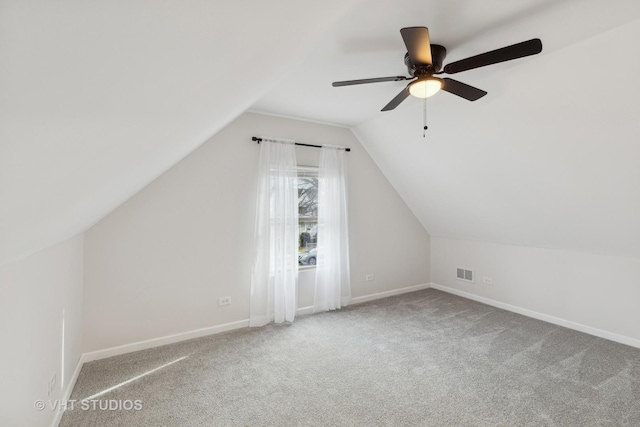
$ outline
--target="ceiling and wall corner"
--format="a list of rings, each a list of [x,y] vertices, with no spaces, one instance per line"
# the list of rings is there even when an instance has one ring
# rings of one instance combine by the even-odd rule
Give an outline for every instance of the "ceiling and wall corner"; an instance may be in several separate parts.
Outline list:
[[[636,167],[640,152],[637,136],[640,131],[639,85],[633,83],[640,70],[640,57],[629,54],[640,34],[640,21],[634,21],[572,46],[526,62],[497,74],[487,83],[504,92],[482,104],[438,105],[431,109],[430,129],[425,141],[420,134],[420,112],[405,107],[396,117],[382,116],[357,127],[355,132],[404,199],[432,235],[518,245],[557,248],[621,256],[640,257],[640,226],[637,220],[640,214],[640,169]],[[595,85],[594,74],[583,71],[592,68],[594,52],[606,52],[615,74],[603,86]],[[538,84],[551,67],[554,75]]]
[[[425,2],[405,1],[398,4],[368,3],[367,11],[359,9],[349,16],[349,24],[334,28],[304,66],[313,73],[303,75],[294,68],[282,82],[253,105],[252,109],[287,115],[298,115],[351,126],[357,137],[431,235],[454,238],[636,257],[640,256],[640,186],[640,170],[636,165],[640,150],[637,143],[640,89],[635,77],[640,71],[640,56],[634,53],[640,30],[640,3],[628,1],[605,4],[597,1],[523,2]],[[428,26],[432,42],[444,45],[449,51],[445,63],[535,37],[543,39],[542,54],[457,74],[456,79],[488,91],[488,95],[472,103],[443,92],[428,99],[428,135],[422,139],[423,107],[421,101],[410,97],[394,111],[381,113],[380,109],[406,85],[405,81],[332,88],[331,81],[407,74],[402,59],[405,49],[398,29],[413,25]]]
[[[341,16],[357,4],[358,0],[334,0],[301,3],[293,0],[217,2],[185,1],[156,2],[150,0],[94,2],[67,0],[56,2],[29,2],[8,0],[0,3],[0,89],[0,264],[10,262],[84,231],[241,114],[289,69],[297,64]]]
[[[98,4],[66,0],[58,3],[6,1],[0,7],[0,54],[2,58],[0,116],[0,265],[76,235],[91,226],[247,109],[351,127],[428,231],[436,235],[637,256],[638,191],[630,185],[639,177],[630,165],[638,153],[632,138],[636,133],[638,56],[634,56],[640,5],[632,0],[621,0],[611,4],[593,0],[501,2],[414,0],[387,2],[359,0],[301,3],[290,0],[262,3],[242,1],[223,5],[195,2],[118,1]],[[428,139],[421,139],[422,105],[411,98],[393,112],[378,112],[404,85],[403,81],[332,89],[329,84],[335,80],[404,74],[404,48],[398,29],[413,25],[428,25],[433,41],[448,48],[447,62],[534,37],[542,38],[544,49],[541,55],[462,73],[459,78],[490,93],[473,104],[444,93],[429,99]]]

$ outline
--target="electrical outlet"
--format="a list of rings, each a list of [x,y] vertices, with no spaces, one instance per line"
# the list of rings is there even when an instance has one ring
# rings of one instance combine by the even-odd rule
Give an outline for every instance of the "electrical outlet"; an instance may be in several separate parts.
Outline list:
[[[229,296],[225,296],[227,297],[220,297],[219,300],[219,306],[230,305],[231,303],[231,297]]]
[[[488,277],[483,277],[483,283],[486,284],[491,285],[492,283],[492,278]]]
[[[366,281],[373,281],[374,279],[374,274],[367,274],[365,277]]]

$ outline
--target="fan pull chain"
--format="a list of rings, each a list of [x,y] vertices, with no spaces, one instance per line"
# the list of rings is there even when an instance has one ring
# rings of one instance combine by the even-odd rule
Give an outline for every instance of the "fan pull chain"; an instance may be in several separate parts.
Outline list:
[[[428,129],[427,122],[427,99],[425,96],[424,101],[424,105],[423,114],[424,112],[423,119],[423,138],[426,138],[426,130]]]

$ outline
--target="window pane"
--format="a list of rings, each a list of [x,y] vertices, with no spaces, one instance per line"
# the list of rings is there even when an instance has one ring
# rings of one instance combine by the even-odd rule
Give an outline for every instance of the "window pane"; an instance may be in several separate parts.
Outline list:
[[[299,216],[299,265],[316,265],[317,224],[317,220],[318,210],[317,206],[318,186],[317,170],[307,168],[298,170],[298,194]]]

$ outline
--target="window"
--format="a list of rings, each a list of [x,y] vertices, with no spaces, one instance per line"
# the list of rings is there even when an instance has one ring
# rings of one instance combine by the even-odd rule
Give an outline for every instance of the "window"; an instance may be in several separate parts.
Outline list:
[[[298,231],[299,239],[299,264],[302,266],[315,266],[317,258],[316,255],[317,235],[318,203],[318,172],[317,168],[309,167],[298,167],[298,201],[299,223]]]

